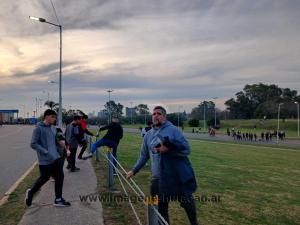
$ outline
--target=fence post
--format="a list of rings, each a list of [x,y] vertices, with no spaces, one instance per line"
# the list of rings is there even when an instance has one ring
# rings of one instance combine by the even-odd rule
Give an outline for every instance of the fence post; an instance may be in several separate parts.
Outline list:
[[[110,162],[113,162],[112,152],[112,148],[109,148],[108,146],[107,151],[107,155],[109,160],[108,165],[108,187],[111,191],[113,188],[113,167]]]
[[[91,136],[87,136],[89,137],[89,148],[91,151],[92,141],[92,137]]]
[[[147,208],[148,219],[148,223],[146,224],[151,225],[159,225],[158,221],[158,217],[154,210],[153,209],[154,206],[157,210],[157,206],[152,205],[148,205]]]
[[[96,150],[96,161],[99,162],[100,160],[98,148]],[[95,142],[99,141],[98,140],[98,134],[96,137],[96,141]]]

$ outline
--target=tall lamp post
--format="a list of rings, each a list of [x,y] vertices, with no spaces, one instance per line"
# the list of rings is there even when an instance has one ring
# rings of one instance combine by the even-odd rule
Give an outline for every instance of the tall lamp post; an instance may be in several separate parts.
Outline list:
[[[26,113],[25,106],[24,104],[18,104],[23,107],[23,112],[24,118],[23,119],[27,118],[26,117]]]
[[[214,125],[215,129],[217,125],[216,118],[216,101],[217,97],[213,97],[214,101]]]
[[[42,18],[35,17],[31,16],[29,16],[30,19],[35,20],[40,22],[45,23],[58,27],[60,32],[60,61],[59,78],[59,103],[58,120],[58,127],[62,128],[62,26],[59,24],[57,24],[46,21],[46,19]]]
[[[280,115],[280,111],[281,105],[284,103],[279,103],[278,108],[278,118],[277,131],[277,144],[279,141],[279,125]]]
[[[110,89],[108,91],[107,89],[109,99],[107,100],[109,100],[108,105],[108,124],[110,124],[111,120],[110,104],[110,93],[114,91]]]
[[[299,102],[296,101],[293,103],[297,104],[297,121],[298,127],[297,125],[298,130],[297,128],[298,132],[298,138],[299,136]]]
[[[180,123],[180,108],[182,108],[182,106],[178,106],[178,116],[177,120],[178,118],[177,125],[179,129]]]
[[[204,129],[204,133],[206,129],[206,116],[205,118],[206,114],[205,111],[206,103],[204,100],[203,105],[203,118],[204,122],[203,120],[204,125],[203,123]]]
[[[130,114],[131,116],[131,124],[133,124],[133,103],[135,103],[131,101],[130,103],[131,105],[130,113],[131,112]]]

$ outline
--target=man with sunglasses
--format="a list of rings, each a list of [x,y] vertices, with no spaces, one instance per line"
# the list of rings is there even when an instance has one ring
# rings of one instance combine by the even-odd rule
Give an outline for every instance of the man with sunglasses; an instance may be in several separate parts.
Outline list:
[[[44,121],[37,124],[37,125],[33,132],[31,143],[31,147],[37,152],[38,160],[39,164],[40,176],[32,187],[26,191],[25,202],[26,206],[31,206],[33,197],[36,192],[49,180],[50,176],[54,177],[55,183],[55,195],[54,206],[64,207],[72,205],[62,197],[62,193],[64,176],[62,164],[61,156],[58,149],[59,145],[56,139],[56,135],[57,131],[55,127],[56,117],[56,112],[48,108],[44,113]]]
[[[192,225],[197,225],[196,206],[192,194],[196,189],[196,182],[193,170],[188,158],[190,151],[190,146],[180,130],[167,120],[166,115],[166,110],[160,106],[156,106],[153,111],[152,118],[154,128],[146,133],[141,149],[140,157],[132,170],[127,173],[127,178],[134,176],[146,163],[150,158],[151,162],[151,169],[152,175],[150,192],[152,197],[158,195],[158,209],[160,213],[169,224],[168,207],[169,201],[176,200],[180,201],[180,206],[184,208]]]

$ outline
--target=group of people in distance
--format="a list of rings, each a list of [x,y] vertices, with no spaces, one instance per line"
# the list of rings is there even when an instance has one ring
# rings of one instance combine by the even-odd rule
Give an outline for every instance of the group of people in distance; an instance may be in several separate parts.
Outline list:
[[[274,139],[272,138],[277,138],[277,131],[271,131],[261,132],[260,136],[255,133],[249,132],[242,133],[240,130],[236,131],[232,128],[230,133],[230,131],[228,127],[227,130],[227,134],[228,136],[232,136],[234,140],[243,141],[268,141],[266,142],[271,141]],[[285,132],[283,131],[279,131],[278,136],[278,137],[280,140],[284,140],[285,138]]]
[[[179,129],[166,119],[166,110],[160,106],[156,106],[153,111],[152,117],[152,121],[142,133],[143,141],[137,162],[127,174],[127,180],[136,175],[149,160],[151,161],[151,178],[150,193],[153,198],[158,198],[158,210],[165,220],[169,223],[168,207],[170,201],[176,200],[180,202],[180,206],[185,210],[191,225],[198,225],[195,201],[193,195],[197,187],[196,181],[193,169],[188,157],[191,152],[190,145]],[[119,143],[123,136],[123,129],[119,122],[118,118],[113,118],[111,124],[100,128],[100,131],[104,130],[108,130],[105,136],[93,144],[88,155],[84,157],[83,154],[87,146],[87,142],[84,138],[84,134],[95,136],[87,128],[85,118],[78,116],[74,116],[73,121],[67,125],[65,133],[60,129],[55,127],[56,122],[56,112],[50,109],[45,111],[44,116],[44,121],[38,123],[33,132],[31,146],[37,153],[40,171],[40,176],[30,189],[26,190],[25,203],[28,207],[31,205],[34,194],[49,180],[51,175],[55,181],[55,193],[54,206],[70,206],[71,204],[62,197],[63,182],[64,178],[63,167],[66,156],[68,163],[67,168],[72,172],[80,170],[76,166],[76,153],[79,145],[82,147],[77,159],[81,160],[91,158],[96,150],[101,146],[107,146],[112,148],[114,157],[117,159],[117,148]]]

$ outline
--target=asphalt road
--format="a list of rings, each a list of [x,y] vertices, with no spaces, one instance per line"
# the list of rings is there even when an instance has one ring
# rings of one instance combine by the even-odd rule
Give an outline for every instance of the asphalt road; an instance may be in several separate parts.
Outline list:
[[[3,196],[7,190],[28,170],[37,159],[35,151],[30,148],[30,143],[32,132],[35,126],[8,125],[5,125],[2,127],[0,127],[0,200]]]

